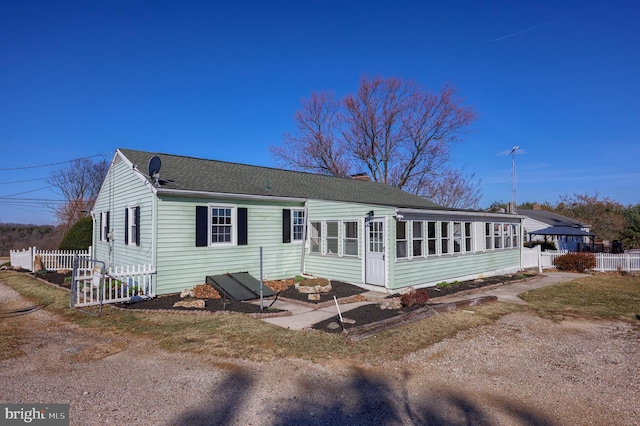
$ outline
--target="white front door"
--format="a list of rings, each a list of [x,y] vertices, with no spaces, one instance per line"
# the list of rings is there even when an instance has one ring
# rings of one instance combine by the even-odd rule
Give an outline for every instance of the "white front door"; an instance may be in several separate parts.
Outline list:
[[[365,265],[365,278],[366,284],[385,286],[385,249],[384,244],[385,240],[384,219],[370,219],[366,225],[366,242]]]

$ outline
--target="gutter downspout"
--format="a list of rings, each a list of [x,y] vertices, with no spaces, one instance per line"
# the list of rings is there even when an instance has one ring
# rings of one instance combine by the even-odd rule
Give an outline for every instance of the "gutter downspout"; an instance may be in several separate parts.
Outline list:
[[[308,200],[306,200],[304,207],[304,212],[303,235],[303,241],[301,245],[301,259],[300,270],[301,274],[305,274],[305,257],[307,241],[308,240],[307,235],[308,213]]]

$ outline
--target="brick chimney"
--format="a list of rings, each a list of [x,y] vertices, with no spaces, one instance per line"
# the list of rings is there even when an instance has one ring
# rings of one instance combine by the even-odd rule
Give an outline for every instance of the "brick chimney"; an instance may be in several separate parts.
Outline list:
[[[369,176],[365,173],[359,173],[350,176],[352,179],[364,181],[369,181],[371,180]]]

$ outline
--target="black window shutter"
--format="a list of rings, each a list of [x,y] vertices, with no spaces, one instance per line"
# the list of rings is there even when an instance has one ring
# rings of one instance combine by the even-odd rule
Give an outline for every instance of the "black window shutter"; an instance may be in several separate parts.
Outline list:
[[[125,208],[125,216],[124,235],[124,242],[126,246],[129,242],[129,217],[128,213],[129,209],[127,208]]]
[[[135,211],[136,239],[136,245],[140,247],[140,208],[138,205],[136,208],[135,206]]]
[[[237,227],[238,225],[237,234],[237,245],[248,245],[248,208],[237,208]]]
[[[204,206],[196,206],[195,223],[195,239],[197,247],[207,246],[208,244],[207,230],[208,224],[208,207]]]
[[[283,213],[282,233],[283,239],[283,243],[290,243],[291,241],[291,210],[289,209],[283,209],[282,213]]]

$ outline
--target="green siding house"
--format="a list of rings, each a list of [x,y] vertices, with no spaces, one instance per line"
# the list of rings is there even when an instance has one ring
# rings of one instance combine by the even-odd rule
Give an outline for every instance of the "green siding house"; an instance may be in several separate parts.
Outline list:
[[[260,247],[262,251],[263,279],[283,279],[302,274],[344,281],[366,288],[393,293],[408,287],[432,286],[441,281],[461,280],[513,272],[521,270],[521,217],[513,215],[448,209],[388,185],[361,179],[345,178],[119,148],[114,157],[94,207],[93,257],[113,267],[132,265],[151,265],[155,272],[156,295],[175,293],[205,282],[205,276],[245,271],[260,278]]]

